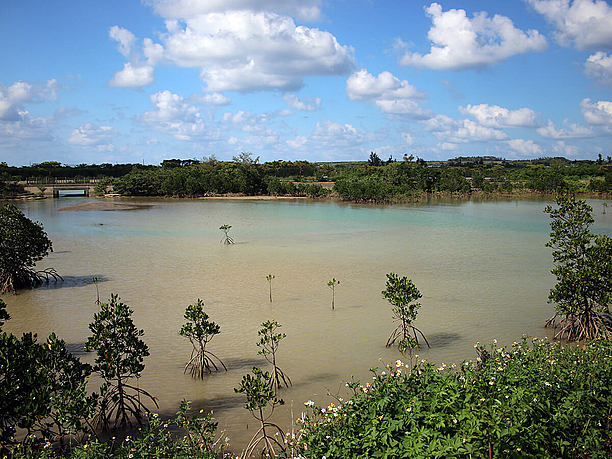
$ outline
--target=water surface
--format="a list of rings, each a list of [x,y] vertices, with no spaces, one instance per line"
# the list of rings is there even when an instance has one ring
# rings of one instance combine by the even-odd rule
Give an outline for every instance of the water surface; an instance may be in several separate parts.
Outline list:
[[[381,295],[388,271],[411,277],[424,296],[416,324],[430,340],[432,349],[422,349],[419,356],[435,362],[457,362],[474,357],[473,344],[477,341],[510,343],[525,334],[543,336],[551,332],[541,327],[553,310],[546,298],[552,285],[550,249],[546,248],[549,230],[544,201],[441,202],[417,206],[362,206],[330,202],[290,201],[120,200],[138,208],[119,211],[61,211],[57,209],[92,201],[87,198],[61,198],[20,204],[27,216],[43,223],[56,251],[38,266],[53,267],[66,278],[63,283],[4,297],[13,318],[6,326],[10,332],[34,331],[43,337],[54,331],[79,353],[89,334],[88,325],[96,311],[94,276],[103,279],[98,285],[102,299],[116,292],[134,311],[134,320],[151,350],[139,385],[158,397],[162,413],[174,413],[181,399],[192,400],[197,408],[212,409],[237,450],[254,434],[255,422],[242,407],[243,398],[232,390],[253,365],[264,365],[256,347],[258,325],[265,320],[277,320],[288,337],[280,345],[279,363],[295,385],[281,393],[287,404],[277,412],[275,420],[287,428],[309,398],[322,405],[331,401],[326,393],[339,394],[352,376],[367,381],[369,368],[393,362],[401,355],[384,344],[393,327],[390,307]],[[223,359],[229,369],[198,382],[183,374],[183,365],[190,352],[190,343],[178,335],[186,305],[204,298],[210,318],[220,324],[221,332],[210,344],[211,350]],[[602,201],[592,200],[597,223],[593,230],[612,234],[611,214],[601,215]],[[222,224],[230,224],[236,245],[220,244]],[[330,310],[331,293],[326,283],[333,277],[341,281],[336,290],[336,310]],[[266,274],[273,274],[273,303],[269,302]],[[83,359],[92,363],[93,355],[82,355]]]

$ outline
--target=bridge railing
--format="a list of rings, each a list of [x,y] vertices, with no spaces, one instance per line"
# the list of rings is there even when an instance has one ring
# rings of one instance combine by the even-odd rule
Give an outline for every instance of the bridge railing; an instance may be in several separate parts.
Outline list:
[[[100,178],[88,177],[74,177],[70,178],[52,177],[28,177],[23,183],[27,185],[60,185],[64,184],[77,185],[94,185],[100,181]]]

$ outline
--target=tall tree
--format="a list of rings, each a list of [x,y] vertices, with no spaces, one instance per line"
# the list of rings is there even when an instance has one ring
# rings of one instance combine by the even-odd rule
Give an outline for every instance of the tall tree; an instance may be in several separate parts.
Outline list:
[[[584,200],[578,200],[571,196],[558,196],[556,200],[557,208],[546,206],[545,211],[551,218],[550,241],[545,245],[553,249],[552,255],[555,265],[551,272],[557,277],[557,284],[550,290],[549,301],[556,303],[556,313],[546,322],[546,326],[559,327],[554,337],[572,340],[592,339],[600,337],[610,337],[612,333],[612,322],[609,309],[612,298],[612,238],[605,235],[594,235],[589,228],[594,221],[591,208]]]

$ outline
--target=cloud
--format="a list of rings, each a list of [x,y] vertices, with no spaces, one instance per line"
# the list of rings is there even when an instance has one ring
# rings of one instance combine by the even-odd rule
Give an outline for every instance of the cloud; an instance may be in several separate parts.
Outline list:
[[[612,86],[612,55],[602,52],[598,52],[588,57],[585,63],[585,74],[589,77],[606,86]]]
[[[190,101],[194,103],[208,105],[218,105],[216,106],[229,105],[232,99],[220,93],[206,93],[204,94],[198,94],[191,97]]]
[[[580,154],[579,148],[573,145],[566,144],[564,141],[557,141],[553,146],[553,150],[555,153],[560,155],[574,157]]]
[[[517,139],[513,139],[506,142],[511,149],[519,153],[524,156],[536,156],[542,154],[542,150],[540,146],[531,140]]]
[[[606,1],[600,0],[527,0],[530,5],[556,27],[555,38],[562,46],[574,46],[580,49],[612,48],[612,8]]]
[[[292,15],[308,20],[317,20],[320,16],[320,0],[145,0],[144,3],[152,6],[155,12],[161,16],[167,18],[191,18],[200,15],[234,10],[271,11]]]
[[[612,132],[612,101],[599,101],[591,103],[590,99],[587,98],[582,100],[580,106],[584,119],[588,124],[602,128],[606,132]]]
[[[476,13],[472,19],[468,18],[465,10],[457,9],[442,11],[442,7],[437,3],[432,3],[425,11],[432,18],[433,24],[427,35],[432,44],[429,54],[422,55],[418,53],[407,52],[400,60],[400,64],[442,70],[462,70],[472,68],[479,68],[500,62],[514,55],[534,51],[541,51],[547,48],[546,39],[536,30],[523,31],[514,27],[513,22],[505,16],[495,15],[489,18],[486,12]]]
[[[147,65],[133,65],[129,62],[124,64],[123,69],[115,73],[113,77],[108,84],[113,87],[118,87],[139,88],[153,83],[154,79],[154,67]]]
[[[25,81],[18,81],[7,87],[0,83],[0,121],[18,121],[21,117],[20,113],[25,112],[24,104],[31,103],[40,103],[49,100],[55,100],[57,97],[57,92],[59,85],[56,79],[51,79],[43,84],[29,83]]]
[[[321,98],[307,98],[300,100],[296,95],[292,94],[284,94],[283,98],[287,105],[296,110],[303,111],[315,111],[320,109],[321,103]]]
[[[387,71],[383,71],[377,76],[373,76],[367,70],[363,69],[352,74],[347,80],[346,88],[347,94],[350,100],[372,100],[382,113],[393,115],[402,115],[417,118],[425,118],[431,115],[420,106],[416,100],[425,98],[425,94],[417,89],[406,80],[400,80],[391,73]]]
[[[406,145],[412,145],[414,144],[414,140],[413,136],[409,133],[402,133],[401,136],[402,139]]]
[[[151,102],[155,105],[156,109],[152,111],[145,112],[142,116],[142,121],[153,126],[157,130],[171,135],[180,140],[190,140],[195,136],[201,135],[204,130],[204,123],[197,108],[187,103],[184,98],[167,90],[150,95]]]
[[[102,146],[102,144],[108,144],[110,140],[116,135],[114,129],[109,126],[96,126],[91,123],[87,123],[73,130],[68,140],[68,143],[83,146]],[[108,151],[108,145],[104,148]]]
[[[511,110],[495,105],[479,104],[481,105],[468,105],[465,107],[459,107],[459,111],[464,114],[473,116],[481,125],[485,126],[498,128],[519,127],[535,127],[537,124],[536,120],[537,114],[532,110],[527,108],[523,108],[516,110]]]
[[[566,123],[568,128],[566,129],[558,129],[552,121],[548,120],[548,124],[537,129],[537,132],[543,137],[557,139],[562,139],[579,138],[588,137],[593,135],[593,131],[587,127],[576,124]]]
[[[119,45],[118,50],[123,56],[129,58],[132,53],[132,49],[135,42],[136,42],[136,38],[133,33],[126,29],[116,25],[109,28],[109,35],[113,40],[117,41]]]
[[[495,140],[503,140],[508,137],[506,133],[500,130],[489,127],[483,126],[469,119],[455,120],[445,115],[437,115],[421,122],[425,129],[431,132],[437,137],[453,143],[458,143],[477,142]]]

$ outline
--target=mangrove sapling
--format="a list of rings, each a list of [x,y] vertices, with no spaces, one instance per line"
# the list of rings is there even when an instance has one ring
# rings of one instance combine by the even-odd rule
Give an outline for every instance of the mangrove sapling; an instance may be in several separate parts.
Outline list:
[[[258,332],[260,339],[257,345],[261,350],[257,353],[263,356],[272,366],[272,372],[270,380],[271,388],[276,395],[279,388],[283,386],[288,387],[292,384],[290,379],[277,365],[276,358],[276,354],[280,341],[287,336],[283,333],[276,333],[277,329],[282,326],[275,321],[266,321],[261,324],[262,328]]]
[[[332,297],[331,306],[332,310],[335,309],[335,290],[336,286],[340,284],[340,281],[335,279],[336,278],[332,278],[327,284],[328,286],[332,291]]]
[[[544,325],[560,329],[553,337],[574,340],[605,338],[612,336],[609,306],[612,301],[612,238],[606,235],[596,235],[590,232],[589,227],[594,221],[591,208],[585,201],[566,196],[558,196],[556,199],[557,209],[547,206],[544,211],[551,216],[551,225],[550,241],[545,245],[553,249],[552,255],[555,265],[551,271],[556,277],[557,283],[549,292],[549,302],[556,303],[556,312]]]
[[[218,367],[215,360],[227,371],[225,364],[214,354],[206,349],[207,344],[211,341],[214,336],[220,333],[220,326],[214,322],[208,320],[209,316],[203,310],[204,302],[199,298],[196,303],[188,306],[185,311],[184,317],[187,321],[181,328],[179,332],[180,335],[188,338],[192,345],[192,350],[190,359],[185,365],[184,372],[189,371],[192,377],[202,379],[205,374],[210,374],[213,368],[218,371]]]
[[[275,277],[274,275],[270,274],[269,273],[266,277],[267,282],[268,280],[269,286],[269,301],[272,302],[272,281]]]
[[[387,341],[386,346],[390,347],[397,341],[400,352],[404,353],[408,350],[419,349],[420,344],[418,338],[418,334],[422,337],[427,345],[430,347],[425,335],[417,328],[411,324],[416,318],[418,310],[421,304],[415,301],[422,297],[422,295],[411,280],[408,279],[404,276],[400,277],[394,273],[387,273],[386,289],[381,292],[384,298],[386,298],[392,306],[393,315],[394,320],[399,322],[397,326],[392,332]]]
[[[279,426],[269,421],[273,414],[276,406],[285,404],[283,400],[277,398],[271,386],[271,380],[272,376],[268,372],[264,372],[255,366],[252,371],[253,375],[247,374],[243,377],[240,386],[233,389],[237,393],[244,393],[246,396],[245,408],[250,411],[253,416],[261,425],[254,435],[243,452],[241,458],[248,458],[255,452],[259,445],[263,443],[263,447],[261,453],[261,457],[276,457],[278,453],[285,453],[285,434]]]
[[[113,427],[121,427],[132,426],[132,416],[142,426],[143,414],[151,412],[142,401],[142,397],[149,399],[158,407],[155,397],[139,387],[128,384],[131,379],[139,377],[145,366],[143,362],[144,358],[149,355],[148,347],[140,337],[144,335],[144,331],[136,328],[131,317],[133,312],[126,304],[122,303],[117,294],[111,294],[109,303],[101,303],[99,312],[94,315],[94,321],[88,325],[92,335],[88,339],[84,348],[88,351],[96,351],[96,357],[93,369],[104,381],[100,391],[101,396],[99,418],[99,423],[105,431]]]
[[[219,229],[223,231],[224,235],[220,242],[225,244],[226,245],[234,244],[235,243],[233,239],[228,233],[232,226],[230,225],[225,224],[219,227]]]

